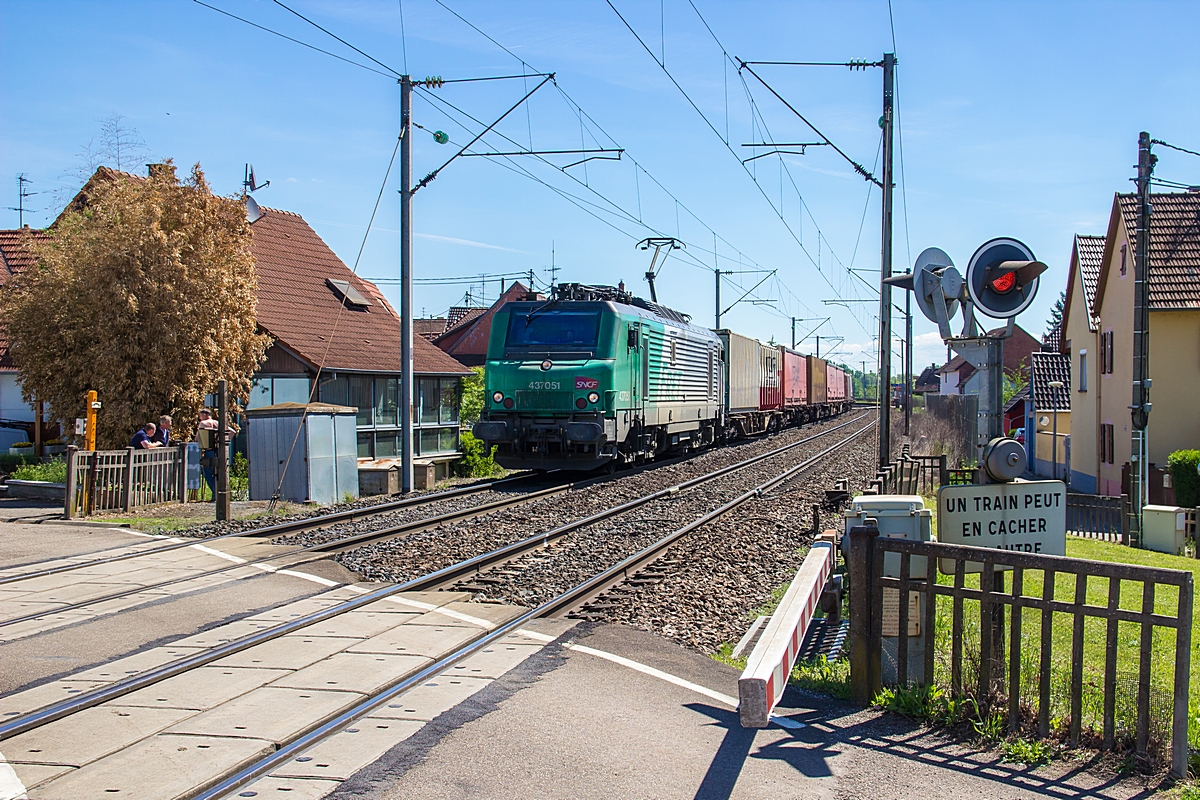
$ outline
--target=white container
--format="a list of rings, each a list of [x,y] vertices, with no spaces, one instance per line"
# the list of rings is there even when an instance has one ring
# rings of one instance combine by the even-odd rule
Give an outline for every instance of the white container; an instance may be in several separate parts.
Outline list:
[[[1176,555],[1182,554],[1186,531],[1186,510],[1180,507],[1156,505],[1147,505],[1143,507],[1142,530],[1142,546],[1146,549]]]

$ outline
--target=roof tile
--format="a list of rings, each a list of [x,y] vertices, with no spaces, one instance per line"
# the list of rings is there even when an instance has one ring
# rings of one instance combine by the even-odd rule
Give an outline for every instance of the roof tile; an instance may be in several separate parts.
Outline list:
[[[260,326],[307,362],[330,369],[397,373],[400,369],[400,318],[375,285],[351,272],[298,213],[263,208],[264,214],[251,225],[259,288],[257,318]],[[419,336],[414,336],[414,372],[422,374],[468,374],[470,370]],[[374,302],[366,308],[344,305],[326,283],[326,279],[345,281]]]
[[[1152,206],[1150,240],[1151,274],[1149,292],[1151,309],[1200,308],[1200,193],[1189,192],[1185,193],[1156,193],[1151,195]],[[1135,194],[1122,194],[1118,196],[1122,215],[1132,248],[1136,249],[1137,199]]]

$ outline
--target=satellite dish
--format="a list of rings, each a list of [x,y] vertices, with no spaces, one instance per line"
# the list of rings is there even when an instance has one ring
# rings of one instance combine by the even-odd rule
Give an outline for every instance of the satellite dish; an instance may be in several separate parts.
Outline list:
[[[247,195],[245,198],[246,212],[249,223],[253,223],[264,215],[260,207],[252,196]]]
[[[970,298],[980,312],[995,319],[1010,319],[1027,309],[1036,295],[1041,273],[1048,269],[1045,264],[1036,260],[1031,250],[1019,240],[1002,237],[985,242],[973,255],[967,268],[965,279]]]
[[[921,252],[914,266],[912,287],[918,307],[927,318],[936,323],[938,322],[938,315],[935,308],[935,293],[940,291],[946,299],[947,321],[954,318],[960,305],[958,298],[961,292],[962,278],[949,255],[939,248],[931,247]]]

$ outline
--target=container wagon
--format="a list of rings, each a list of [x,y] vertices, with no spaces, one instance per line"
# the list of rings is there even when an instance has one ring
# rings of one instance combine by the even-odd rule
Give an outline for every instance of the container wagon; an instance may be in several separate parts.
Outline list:
[[[827,401],[830,405],[840,407],[844,402],[846,398],[845,393],[845,371],[833,364],[827,362],[826,373]]]
[[[726,381],[724,400],[726,419],[725,433],[727,438],[739,438],[777,429],[782,423],[779,365],[780,361],[777,348],[726,329],[715,331],[722,341]]]
[[[819,411],[827,405],[826,368],[826,362],[822,359],[811,355],[805,357],[807,364],[807,371],[808,403],[813,407],[815,419],[824,416]]]
[[[808,401],[808,381],[807,372],[808,362],[805,356],[787,347],[781,346],[779,350],[782,364],[781,375],[781,386],[782,404],[785,424],[799,424],[811,419],[811,408]]]

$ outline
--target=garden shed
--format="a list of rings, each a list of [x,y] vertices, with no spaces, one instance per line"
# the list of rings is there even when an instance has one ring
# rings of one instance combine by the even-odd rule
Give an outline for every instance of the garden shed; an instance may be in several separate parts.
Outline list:
[[[356,408],[322,403],[300,403],[287,402],[247,410],[247,444],[249,467],[249,494],[251,500],[270,500],[278,487],[281,499],[297,502],[311,502],[326,505],[359,496],[357,453]]]

